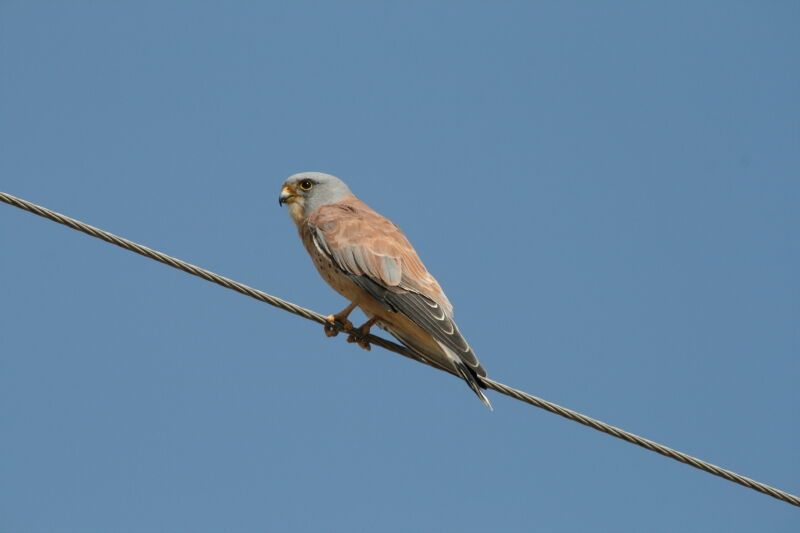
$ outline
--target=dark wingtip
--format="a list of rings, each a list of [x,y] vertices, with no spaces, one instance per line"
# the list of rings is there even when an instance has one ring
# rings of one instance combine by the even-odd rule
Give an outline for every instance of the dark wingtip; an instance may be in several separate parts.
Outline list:
[[[474,373],[461,361],[455,361],[455,365],[459,373],[466,383],[485,405],[492,411],[494,410],[492,405],[481,389],[482,385]]]

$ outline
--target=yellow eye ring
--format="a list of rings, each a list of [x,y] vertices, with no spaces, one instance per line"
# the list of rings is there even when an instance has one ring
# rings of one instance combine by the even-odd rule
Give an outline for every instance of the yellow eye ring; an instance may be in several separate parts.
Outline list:
[[[308,191],[312,189],[313,187],[313,181],[307,179],[302,181],[299,184],[299,188],[304,191]]]

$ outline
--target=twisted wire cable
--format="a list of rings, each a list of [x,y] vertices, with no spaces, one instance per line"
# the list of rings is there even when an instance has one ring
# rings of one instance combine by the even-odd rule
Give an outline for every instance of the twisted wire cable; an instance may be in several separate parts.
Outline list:
[[[320,324],[328,324],[325,316],[269,294],[165,254],[12,195],[0,191],[0,201],[27,211],[180,270]],[[800,498],[790,493],[778,489],[626,431],[543,399],[534,396],[489,378],[479,378],[486,388],[558,415],[706,472],[796,506],[800,507]],[[411,351],[400,345],[381,337],[370,334],[363,338],[370,343],[451,374],[457,375],[452,371]],[[340,332],[358,333],[337,323],[334,328]]]

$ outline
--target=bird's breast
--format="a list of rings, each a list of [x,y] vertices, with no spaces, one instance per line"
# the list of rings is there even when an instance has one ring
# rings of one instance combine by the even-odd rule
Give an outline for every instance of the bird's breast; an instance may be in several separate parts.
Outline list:
[[[344,297],[352,301],[357,301],[361,296],[362,290],[333,262],[331,258],[321,252],[314,243],[309,231],[306,227],[300,226],[300,235],[304,245],[314,264],[321,277],[337,292]]]

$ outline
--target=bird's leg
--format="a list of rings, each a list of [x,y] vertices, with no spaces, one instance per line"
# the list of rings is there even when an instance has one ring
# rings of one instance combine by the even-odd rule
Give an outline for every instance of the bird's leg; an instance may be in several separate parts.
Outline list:
[[[353,325],[347,318],[356,306],[356,303],[352,303],[345,308],[345,309],[338,313],[326,317],[327,324],[324,325],[324,331],[326,336],[331,337],[338,335],[337,325],[345,329],[352,329]]]
[[[377,316],[368,320],[348,336],[347,342],[352,343],[357,343],[362,348],[366,350],[371,350],[371,345],[365,338],[369,333],[372,326],[378,320]]]

